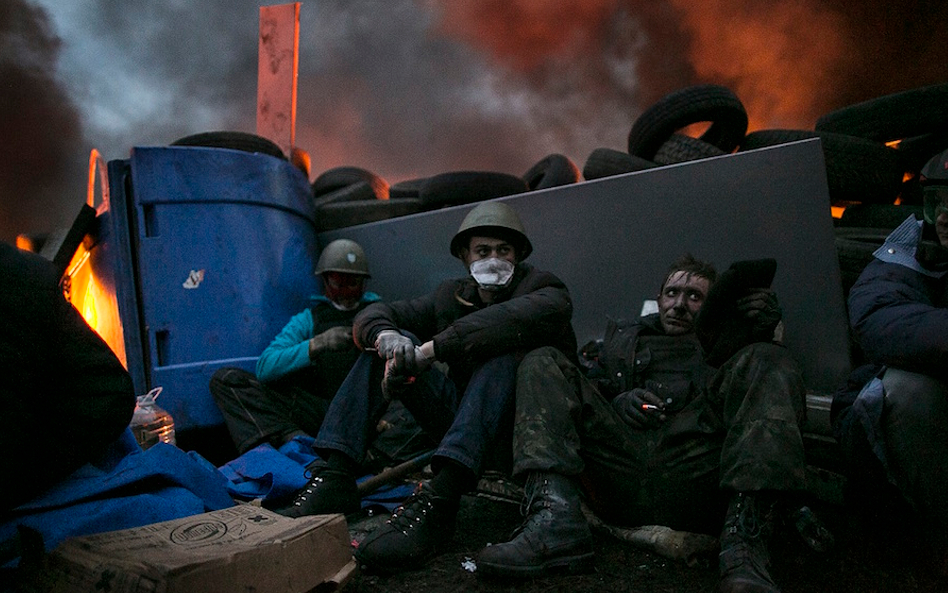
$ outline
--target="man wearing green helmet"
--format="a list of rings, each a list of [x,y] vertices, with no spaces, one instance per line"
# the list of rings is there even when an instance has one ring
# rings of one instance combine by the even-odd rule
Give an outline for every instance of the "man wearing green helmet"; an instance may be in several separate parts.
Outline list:
[[[935,554],[944,562],[948,549],[948,405],[948,290],[948,149],[930,159],[919,173],[924,202],[924,221],[911,216],[889,235],[849,292],[849,315],[853,335],[869,364],[852,372],[849,389],[840,391],[833,399],[833,430],[849,463],[852,492],[864,493],[865,502],[880,517],[905,516],[897,511],[906,504],[929,530]]]
[[[258,358],[255,375],[239,368],[224,367],[215,372],[210,383],[210,390],[221,412],[238,452],[242,454],[263,442],[278,447],[300,434],[316,435],[332,398],[344,380],[359,354],[352,337],[353,318],[369,304],[379,300],[378,295],[365,291],[365,282],[371,276],[363,249],[356,242],[340,238],[328,244],[320,254],[315,273],[322,281],[324,294],[313,297],[312,306],[294,316]]]
[[[551,346],[575,360],[576,342],[571,325],[572,303],[565,285],[553,274],[541,271],[524,262],[533,249],[516,212],[504,202],[482,202],[467,215],[450,244],[451,253],[461,260],[468,272],[467,276],[442,282],[434,292],[411,300],[372,304],[355,318],[354,336],[358,345],[367,351],[356,364],[330,408],[314,446],[325,461],[293,503],[281,512],[290,516],[356,511],[360,504],[354,480],[380,411],[389,399],[400,399],[431,438],[439,443],[431,463],[436,477],[421,484],[385,525],[370,534],[357,548],[359,560],[377,571],[392,572],[416,568],[434,556],[452,537],[460,496],[474,487],[488,455],[495,451],[509,454],[516,371],[523,354],[540,346]],[[448,365],[447,373],[433,366],[436,361]]]

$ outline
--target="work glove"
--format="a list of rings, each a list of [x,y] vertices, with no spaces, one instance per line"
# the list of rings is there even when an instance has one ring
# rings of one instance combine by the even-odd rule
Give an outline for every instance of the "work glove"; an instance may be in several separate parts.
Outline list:
[[[388,399],[398,399],[400,393],[413,383],[416,377],[430,368],[435,360],[426,356],[421,347],[410,344],[397,346],[391,358],[386,361],[383,377],[382,386],[383,395]]]
[[[754,288],[745,296],[737,300],[735,310],[752,324],[752,334],[755,339],[768,341],[772,339],[775,328],[782,318],[782,311],[779,305],[776,294],[771,288]]]
[[[334,351],[343,350],[350,347],[354,347],[354,342],[352,336],[352,328],[348,326],[337,326],[326,330],[310,339],[309,342],[309,352],[310,358],[314,358],[318,353],[326,351]]]
[[[664,411],[664,402],[656,395],[650,391],[640,388],[636,388],[617,395],[612,401],[612,407],[624,422],[633,429],[642,430],[658,427],[666,418]]]
[[[387,360],[392,358],[396,349],[400,347],[413,347],[413,343],[411,339],[394,330],[384,330],[377,335],[375,342],[375,347],[380,358]]]

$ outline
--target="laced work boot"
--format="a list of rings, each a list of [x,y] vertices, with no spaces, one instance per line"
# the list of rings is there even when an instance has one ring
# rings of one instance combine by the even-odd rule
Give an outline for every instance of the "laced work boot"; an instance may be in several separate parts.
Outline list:
[[[721,577],[720,584],[720,593],[779,593],[779,589],[770,576],[768,569],[770,559],[767,547],[767,540],[772,530],[772,520],[773,504],[763,501],[761,496],[750,493],[739,492],[732,497],[729,504],[720,540],[719,568]]]
[[[371,533],[361,542],[356,550],[356,558],[372,570],[388,574],[420,568],[429,560],[436,556],[453,537],[459,501],[438,495],[427,482],[422,482],[412,495],[396,509],[390,519],[383,525]]]
[[[353,478],[345,473],[324,468],[312,474],[308,483],[297,494],[294,500],[288,505],[275,511],[285,516],[294,518],[303,516],[335,513],[350,514],[360,511],[361,505],[360,498]]]
[[[522,510],[525,519],[510,541],[490,546],[481,551],[477,559],[478,572],[487,576],[532,577],[555,571],[573,574],[592,571],[594,556],[590,529],[580,507],[580,496],[578,488],[574,481],[563,475],[552,473],[530,473],[525,489],[526,502]]]

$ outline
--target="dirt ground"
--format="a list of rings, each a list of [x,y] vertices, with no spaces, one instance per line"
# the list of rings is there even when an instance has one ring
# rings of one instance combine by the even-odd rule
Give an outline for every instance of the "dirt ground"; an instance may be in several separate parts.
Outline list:
[[[596,535],[596,568],[592,574],[572,576],[553,576],[523,581],[487,580],[464,568],[465,561],[474,559],[478,551],[490,542],[504,541],[521,520],[518,505],[474,496],[463,499],[456,536],[443,554],[421,570],[392,576],[379,576],[360,571],[344,587],[344,593],[493,592],[578,592],[704,593],[717,590],[717,572],[716,559],[691,567],[680,561],[669,560],[602,533]],[[836,544],[832,552],[814,553],[789,526],[778,532],[774,540],[772,574],[785,593],[822,592],[891,592],[906,593],[948,591],[948,580],[939,579],[930,565],[925,547],[909,534],[897,534],[886,529],[872,530],[839,507],[816,504],[811,505],[835,536]],[[384,515],[351,522],[350,529],[357,540],[384,520]]]

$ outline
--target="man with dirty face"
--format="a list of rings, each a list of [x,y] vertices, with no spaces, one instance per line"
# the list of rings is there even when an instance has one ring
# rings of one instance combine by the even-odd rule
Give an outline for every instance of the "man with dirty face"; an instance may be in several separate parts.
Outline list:
[[[431,463],[435,477],[418,488],[385,525],[369,535],[356,550],[360,561],[378,571],[393,572],[416,568],[434,556],[452,536],[460,496],[474,487],[489,454],[506,452],[508,465],[516,370],[524,353],[546,345],[575,361],[576,341],[571,325],[572,303],[565,285],[552,274],[536,269],[524,261],[533,249],[516,212],[504,202],[490,201],[476,206],[465,218],[449,247],[469,272],[465,277],[442,282],[433,293],[410,300],[372,304],[355,318],[354,333],[357,345],[365,351],[335,397],[314,446],[325,462],[311,469],[314,477],[283,512],[290,516],[356,511],[359,507],[355,478],[378,419],[388,400],[399,399],[438,445]]]
[[[765,536],[773,507],[782,494],[803,490],[805,469],[800,425],[806,412],[801,373],[784,348],[771,342],[781,315],[773,290],[752,284],[720,294],[711,311],[722,311],[727,323],[707,323],[703,317],[718,276],[713,266],[687,255],[672,264],[657,295],[658,311],[632,321],[610,320],[596,358],[584,372],[555,350],[545,348],[529,353],[519,368],[514,433],[514,477],[525,482],[525,521],[514,540],[485,548],[477,558],[478,574],[526,578],[554,571],[579,572],[593,569],[592,535],[579,505],[582,491],[594,511],[605,521],[620,526],[664,525],[678,530],[721,535],[721,591],[778,591],[767,570],[768,558]],[[736,285],[730,269],[719,288]],[[721,340],[724,332],[740,338]],[[713,332],[700,331],[709,325],[719,328]]]

